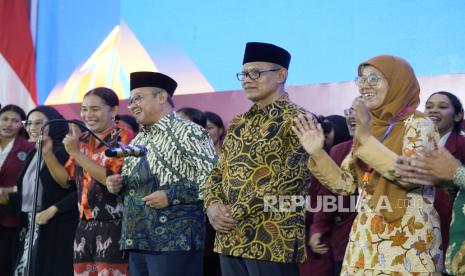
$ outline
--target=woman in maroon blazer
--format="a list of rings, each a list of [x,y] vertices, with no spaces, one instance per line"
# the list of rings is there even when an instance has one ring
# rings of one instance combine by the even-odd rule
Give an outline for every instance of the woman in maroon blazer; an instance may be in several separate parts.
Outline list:
[[[312,179],[307,196],[310,202],[310,209],[307,209],[306,217],[307,241],[307,248],[308,260],[299,266],[301,276],[312,275],[318,270],[318,275],[330,275],[334,274],[334,265],[333,254],[331,246],[331,230],[333,226],[333,212],[329,213],[325,213],[322,209],[318,211],[318,207],[324,208],[324,197],[325,193],[320,193],[325,190],[328,195],[332,195],[316,178],[312,177]],[[352,134],[355,127],[350,126],[356,120],[347,114],[345,118],[339,115],[331,115],[319,118],[323,121],[322,125],[325,136],[325,150],[329,150],[331,157],[338,165],[350,151],[352,144]],[[330,216],[331,221],[327,221],[329,229],[316,239],[315,235],[312,240],[311,229],[321,226],[321,214]]]
[[[463,164],[465,163],[465,137],[461,135],[462,129],[462,123],[464,115],[463,107],[460,101],[454,94],[445,91],[441,91],[432,94],[428,99],[425,105],[425,113],[436,125],[441,137],[439,143],[440,145],[445,147],[451,154]],[[452,213],[453,205],[456,194],[456,190],[448,191],[441,189],[436,189],[436,197],[434,205],[440,217],[443,250],[445,255],[449,238],[449,231]]]
[[[15,105],[7,105],[0,110],[0,271],[2,275],[11,275],[15,258],[16,236],[16,230],[18,222],[15,208],[10,205],[9,198],[9,193],[15,191],[17,179],[29,151],[33,149],[34,145],[19,135],[22,128],[21,121],[26,118],[25,112],[19,107]]]

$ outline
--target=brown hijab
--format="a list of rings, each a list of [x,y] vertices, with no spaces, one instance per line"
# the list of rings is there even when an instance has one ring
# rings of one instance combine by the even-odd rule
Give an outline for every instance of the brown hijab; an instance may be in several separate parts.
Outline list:
[[[358,68],[358,76],[362,74],[363,66],[370,65],[381,71],[384,76],[387,80],[389,87],[383,103],[380,107],[370,110],[372,118],[369,128],[371,133],[376,139],[381,140],[387,128],[391,122],[404,108],[409,107],[408,111],[403,114],[395,124],[387,137],[383,142],[384,145],[396,154],[401,155],[402,151],[405,128],[403,121],[414,113],[420,101],[419,96],[420,88],[412,67],[403,59],[394,56],[382,55],[370,59],[360,64]],[[405,205],[398,202],[405,202],[407,192],[406,190],[383,177],[380,173],[373,171],[370,176],[369,182],[367,186],[367,192],[373,195],[370,204],[373,209],[377,206],[381,196],[386,196],[393,211],[382,209],[380,210],[386,221],[391,222],[401,219],[405,212]],[[361,186],[366,164],[357,158],[355,164],[355,169],[359,185]],[[359,144],[354,143],[354,151]]]

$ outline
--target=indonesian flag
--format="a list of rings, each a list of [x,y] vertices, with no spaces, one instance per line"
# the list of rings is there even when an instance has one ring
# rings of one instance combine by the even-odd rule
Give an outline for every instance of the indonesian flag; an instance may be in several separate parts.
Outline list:
[[[0,0],[0,103],[3,107],[7,104],[15,104],[20,106],[27,112],[36,106],[37,102],[37,98],[35,74],[35,56],[29,23],[28,10],[26,4],[26,0]]]

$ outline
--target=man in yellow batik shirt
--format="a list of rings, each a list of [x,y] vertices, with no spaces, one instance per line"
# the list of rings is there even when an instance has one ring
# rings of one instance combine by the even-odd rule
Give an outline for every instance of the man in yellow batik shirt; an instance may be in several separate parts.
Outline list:
[[[215,252],[220,253],[220,263],[223,276],[251,276],[298,275],[298,262],[305,261],[305,238],[304,199],[306,188],[310,179],[310,173],[306,165],[308,157],[292,130],[293,118],[300,114],[307,114],[305,110],[290,101],[284,89],[291,56],[285,49],[268,43],[249,42],[246,46],[243,62],[243,69],[236,77],[241,81],[246,97],[254,103],[250,110],[233,118],[223,145],[223,152],[205,185],[205,208],[210,221],[216,231]]]

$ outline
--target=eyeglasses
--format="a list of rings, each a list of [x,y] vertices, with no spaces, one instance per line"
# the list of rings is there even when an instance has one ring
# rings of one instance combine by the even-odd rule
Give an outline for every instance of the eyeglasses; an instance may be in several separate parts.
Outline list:
[[[360,76],[356,77],[354,81],[357,86],[360,87],[365,84],[367,84],[372,87],[376,86],[379,82],[380,79],[382,79],[384,78],[376,74],[372,73],[367,76]]]
[[[274,68],[276,69],[262,69],[264,70],[253,69],[248,72],[244,72],[236,73],[236,76],[239,81],[243,81],[246,77],[248,77],[253,80],[260,78],[261,74],[261,73],[278,71],[282,69],[278,68]]]
[[[23,120],[25,121],[21,121],[22,125],[26,128],[31,127],[32,125],[36,127],[37,128],[39,128],[43,126],[46,122],[47,121],[39,120],[34,121],[28,120]]]
[[[347,116],[351,116],[355,111],[355,109],[351,107],[352,108],[345,109],[344,111],[344,115]]]
[[[155,96],[163,90],[158,90],[154,92],[151,92],[143,94],[142,93],[132,97],[129,97],[128,102],[128,107],[129,107],[134,104],[135,105],[140,105],[142,98],[146,95],[150,93],[152,93],[154,97]]]

